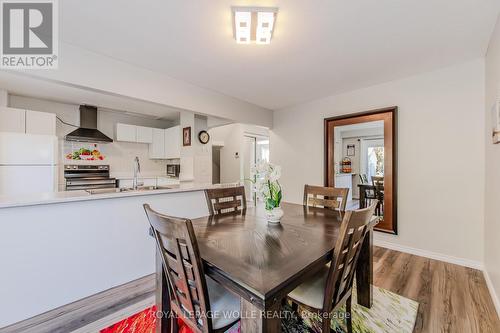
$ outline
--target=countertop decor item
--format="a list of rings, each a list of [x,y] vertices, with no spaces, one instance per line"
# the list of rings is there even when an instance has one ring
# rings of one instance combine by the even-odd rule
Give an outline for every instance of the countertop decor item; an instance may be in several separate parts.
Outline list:
[[[350,158],[346,157],[342,160],[341,165],[342,165],[341,172],[344,173],[351,173],[352,171],[352,163]]]
[[[268,162],[263,161],[256,164],[252,169],[253,180],[255,192],[257,193],[258,197],[264,201],[267,217],[267,221],[270,223],[279,223],[283,215],[283,211],[280,206],[282,198],[282,188],[278,181],[281,176],[281,167]]]

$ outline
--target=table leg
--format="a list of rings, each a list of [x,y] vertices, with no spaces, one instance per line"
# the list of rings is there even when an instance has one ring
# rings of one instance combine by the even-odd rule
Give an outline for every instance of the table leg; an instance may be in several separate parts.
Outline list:
[[[157,250],[156,255],[156,290],[155,297],[156,301],[157,313],[162,313],[161,318],[157,318],[156,333],[168,333],[171,331],[170,308],[170,297],[168,283],[162,265],[162,261],[161,256]]]
[[[261,332],[270,333],[277,333],[281,332],[281,319],[279,314],[281,309],[281,301],[274,302],[266,306],[266,309],[264,313],[261,309],[257,307],[245,299],[241,297],[241,333],[257,333]]]
[[[359,255],[357,268],[356,271],[357,295],[357,303],[370,309],[372,305],[372,295],[373,273],[373,230],[369,230],[366,235],[362,245],[361,251]]]
[[[364,187],[361,187],[359,188],[360,192],[359,207],[360,209],[365,208],[366,204],[365,203],[365,192]]]

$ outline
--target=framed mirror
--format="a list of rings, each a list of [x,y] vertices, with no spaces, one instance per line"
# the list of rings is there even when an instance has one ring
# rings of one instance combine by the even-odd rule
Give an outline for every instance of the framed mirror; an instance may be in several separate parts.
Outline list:
[[[393,234],[397,234],[397,204],[396,200],[397,178],[397,148],[396,118],[397,112],[397,106],[324,119],[325,139],[325,186],[344,188],[349,188],[349,195],[346,209],[355,209],[367,207],[376,198],[379,202],[375,212],[381,219],[375,230]]]

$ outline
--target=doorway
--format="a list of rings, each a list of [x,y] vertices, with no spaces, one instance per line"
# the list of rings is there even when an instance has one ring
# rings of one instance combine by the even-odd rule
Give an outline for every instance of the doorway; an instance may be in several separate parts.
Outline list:
[[[262,161],[269,162],[269,138],[262,136],[244,135],[244,142],[243,169],[244,179],[249,180],[249,179],[256,180],[252,178],[251,170],[254,165]],[[253,189],[252,183],[248,181],[245,181],[245,189],[247,200],[251,200],[255,204],[257,200],[256,194]]]

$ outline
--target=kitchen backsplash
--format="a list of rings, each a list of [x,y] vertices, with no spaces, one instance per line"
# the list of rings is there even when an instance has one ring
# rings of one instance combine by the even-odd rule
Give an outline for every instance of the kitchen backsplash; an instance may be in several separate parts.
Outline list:
[[[166,175],[166,160],[153,160],[149,158],[148,144],[121,142],[115,142],[108,144],[95,144],[71,142],[60,140],[60,164],[109,164],[112,177],[130,177],[133,173],[133,161],[136,156],[139,157],[141,168],[141,175],[146,176],[155,176]],[[74,154],[79,151],[84,150],[90,153],[90,158],[85,161],[85,155],[80,158],[79,154]],[[60,184],[65,183],[62,171],[60,174]],[[79,159],[68,159],[70,153],[74,156],[78,155]],[[98,155],[95,151],[99,151]]]

